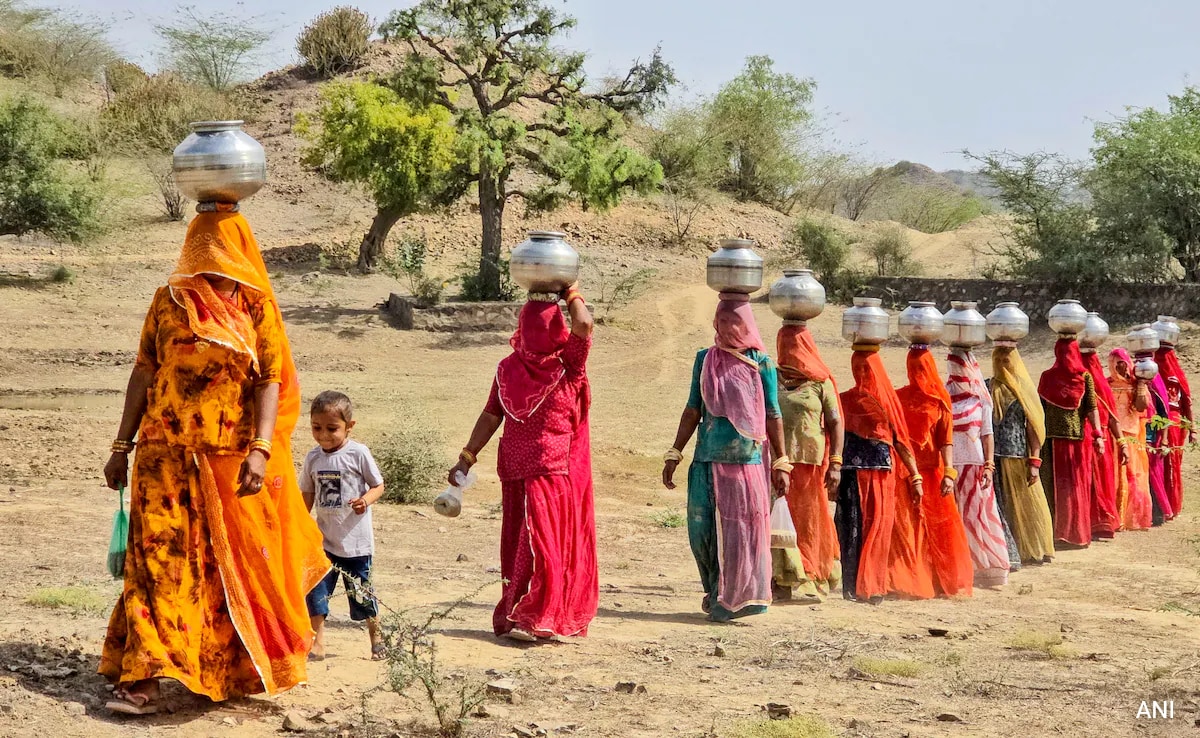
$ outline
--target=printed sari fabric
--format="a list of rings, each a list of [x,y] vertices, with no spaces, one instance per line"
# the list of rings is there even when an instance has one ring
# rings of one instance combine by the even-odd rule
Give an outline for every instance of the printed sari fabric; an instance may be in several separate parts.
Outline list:
[[[1169,433],[1167,429],[1150,427],[1147,432],[1148,465],[1152,504],[1152,526],[1160,526],[1174,517],[1175,513],[1171,500],[1168,472],[1170,449]],[[1169,420],[1170,412],[1169,392],[1165,380],[1160,372],[1149,384],[1151,404],[1149,411],[1151,423],[1158,424]]]
[[[145,322],[137,362],[154,375],[132,468],[130,533],[123,592],[110,618],[99,670],[108,680],[123,684],[158,677],[173,678],[193,692],[220,700],[262,692],[274,694],[306,681],[306,659],[312,636],[304,596],[329,569],[319,530],[303,505],[291,459],[290,437],[299,416],[299,388],[283,324],[256,242],[245,220],[235,212],[201,213],[191,224],[176,272],[155,296]],[[237,497],[239,469],[253,435],[253,398],[256,385],[280,383],[279,413],[263,488],[258,494]],[[233,279],[240,286],[233,300],[216,294],[202,275],[215,274]]]
[[[1133,381],[1132,374],[1133,362],[1125,348],[1118,348],[1109,353],[1109,382],[1114,394],[1116,416],[1129,461],[1118,477],[1118,512],[1123,530],[1148,530],[1152,524],[1153,505],[1151,501],[1149,482],[1149,462],[1146,444],[1146,429],[1149,405],[1148,391],[1143,383]],[[1139,411],[1136,406],[1138,393],[1145,397],[1148,409]]]
[[[949,395],[938,374],[935,360],[927,348],[910,348],[907,359],[908,385],[896,391],[903,406],[913,453],[925,488],[919,511],[911,523],[900,522],[909,513],[900,501],[899,488],[897,498],[897,527],[910,526],[920,533],[916,554],[927,562],[934,593],[947,596],[971,595],[973,567],[965,529],[953,494],[942,495],[944,461],[941,449],[953,445],[951,404]],[[900,583],[900,579],[916,582],[918,587],[922,586],[923,574],[920,567],[904,565],[902,578],[895,574],[902,569],[895,549],[906,547],[907,535],[893,535],[892,572],[892,590],[915,597]]]
[[[888,571],[895,520],[897,475],[893,467],[894,444],[909,445],[908,433],[900,403],[877,353],[878,347],[854,350],[850,363],[856,385],[840,395],[846,423],[846,434],[843,469],[835,520],[841,551],[844,597],[853,600],[877,600],[888,593]]]
[[[528,302],[522,310],[513,343],[514,353],[501,362],[485,411],[504,420],[498,455],[498,474],[502,483],[501,575],[505,581],[493,617],[493,631],[499,636],[518,628],[540,637],[585,636],[598,608],[599,597],[589,425],[590,391],[585,368],[591,341],[570,333],[557,303]]]
[[[1104,373],[1098,354],[1094,349],[1084,354],[1084,362],[1092,379],[1096,392],[1101,429],[1090,428],[1085,441],[1093,445],[1096,438],[1100,438],[1104,446],[1104,452],[1100,454],[1093,452],[1093,473],[1091,477],[1093,538],[1102,539],[1112,538],[1120,525],[1117,507],[1117,500],[1119,456],[1117,442],[1110,432],[1110,419],[1115,415],[1115,399]]]
[[[966,532],[975,571],[975,585],[984,587],[1004,585],[1011,565],[1004,526],[1000,517],[992,483],[985,473],[982,437],[993,434],[992,400],[975,357],[968,349],[952,348],[948,358],[949,365],[947,386],[953,409],[954,464],[959,476],[956,482],[956,497]]]

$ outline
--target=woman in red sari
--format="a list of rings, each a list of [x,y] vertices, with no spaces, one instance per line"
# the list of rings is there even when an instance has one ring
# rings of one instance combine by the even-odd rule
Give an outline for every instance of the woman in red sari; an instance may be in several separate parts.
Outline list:
[[[904,413],[918,469],[930,492],[921,496],[919,509],[904,510],[899,500],[897,506],[897,527],[903,518],[910,518],[912,528],[918,533],[913,560],[899,555],[899,542],[909,538],[899,535],[893,536],[892,567],[892,591],[915,597],[936,594],[950,596],[971,594],[974,571],[966,532],[956,503],[955,490],[956,471],[953,465],[953,420],[950,397],[938,374],[936,363],[927,346],[915,345],[909,349],[907,360],[908,384],[897,391]]]
[[[1081,350],[1086,368],[1092,379],[1096,392],[1100,425],[1098,430],[1089,428],[1086,440],[1094,445],[1098,439],[1104,448],[1103,453],[1093,454],[1093,473],[1091,477],[1092,499],[1092,533],[1094,539],[1112,539],[1121,525],[1117,502],[1118,475],[1125,465],[1125,448],[1117,443],[1122,434],[1116,414],[1116,401],[1111,387],[1106,377],[1096,349]]]
[[[500,362],[490,395],[457,465],[448,474],[452,484],[457,472],[466,473],[501,424],[505,425],[498,452],[498,474],[502,483],[501,573],[504,580],[501,599],[492,616],[495,635],[526,642],[584,636],[598,608],[598,584],[589,429],[590,392],[586,368],[594,322],[576,285],[563,292],[572,321],[569,331],[555,295],[546,301],[531,300],[522,309],[511,343],[514,352]]]
[[[841,549],[843,570],[843,598],[879,604],[888,590],[888,566],[895,520],[896,484],[911,484],[913,494],[919,499],[922,489],[922,479],[910,450],[911,446],[902,408],[878,354],[879,346],[856,344],[850,362],[856,386],[840,394],[845,421],[845,449],[835,520]],[[901,483],[892,457],[899,454],[909,476]]]
[[[1041,476],[1052,511],[1056,546],[1060,548],[1087,548],[1092,538],[1091,514],[1092,510],[1090,478],[1093,472],[1093,454],[1104,450],[1102,437],[1097,433],[1090,444],[1086,441],[1085,426],[1090,423],[1093,429],[1101,428],[1094,382],[1084,363],[1075,337],[1062,337],[1055,344],[1055,363],[1041,375],[1038,389],[1046,415],[1046,430],[1048,441],[1043,448],[1043,472]]]
[[[1185,442],[1195,441],[1195,432],[1192,428],[1193,414],[1189,383],[1179,361],[1173,344],[1161,342],[1155,358],[1168,391],[1169,407],[1169,419],[1172,424],[1167,430],[1166,439],[1170,450],[1165,460],[1165,479],[1168,497],[1173,514],[1178,515],[1181,510],[1183,498],[1182,461]]]

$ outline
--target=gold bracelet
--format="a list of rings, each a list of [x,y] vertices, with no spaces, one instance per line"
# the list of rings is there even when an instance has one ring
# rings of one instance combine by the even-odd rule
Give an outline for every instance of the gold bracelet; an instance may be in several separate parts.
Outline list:
[[[840,465],[844,463],[842,455],[830,455],[829,460],[829,464],[838,464]]]
[[[462,460],[473,466],[478,462],[477,455],[465,447],[460,451],[459,458]]]
[[[128,454],[134,450],[135,446],[135,442],[121,439],[117,439],[113,441],[110,449],[112,453]]]
[[[919,483],[923,484],[923,478],[921,474],[915,474],[910,477],[910,482],[915,484]]]
[[[943,470],[943,476],[948,479],[955,481],[958,479],[958,474],[957,470],[953,467],[945,467]]]
[[[271,456],[272,445],[269,440],[260,437],[252,440],[249,446],[249,451],[258,451],[268,458]]]
[[[678,449],[671,447],[664,455],[664,462],[681,462],[683,458],[682,452]]]
[[[790,459],[786,456],[782,456],[772,461],[772,471],[783,471],[790,474],[793,468]]]

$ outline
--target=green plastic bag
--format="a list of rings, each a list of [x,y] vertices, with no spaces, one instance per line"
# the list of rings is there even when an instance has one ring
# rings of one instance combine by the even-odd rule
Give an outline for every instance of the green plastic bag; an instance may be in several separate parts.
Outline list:
[[[109,572],[114,579],[122,579],[124,574],[129,526],[129,518],[124,506],[124,485],[118,488],[119,509],[114,515],[112,532],[108,554],[107,563]]]

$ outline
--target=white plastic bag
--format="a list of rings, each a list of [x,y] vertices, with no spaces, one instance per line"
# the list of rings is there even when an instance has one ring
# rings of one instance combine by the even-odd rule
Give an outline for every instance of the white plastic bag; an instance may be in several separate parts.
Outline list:
[[[774,501],[770,518],[771,548],[788,549],[797,547],[797,532],[791,517],[786,497],[779,497]]]
[[[463,497],[463,492],[475,482],[477,477],[474,471],[470,471],[465,477],[461,472],[457,472],[455,478],[456,484],[448,487],[433,501],[434,509],[438,514],[448,517],[456,517],[461,513]]]

